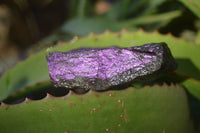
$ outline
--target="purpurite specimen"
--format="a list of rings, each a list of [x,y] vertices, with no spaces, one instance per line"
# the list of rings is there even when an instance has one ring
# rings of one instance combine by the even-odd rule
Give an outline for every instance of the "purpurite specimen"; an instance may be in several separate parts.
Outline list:
[[[163,75],[173,71],[176,69],[177,65],[166,43],[151,43],[140,46],[125,48],[116,47],[102,48],[82,48],[74,50],[67,52],[56,52],[50,53],[46,56],[49,69],[49,73],[52,83],[57,87],[65,87],[71,89],[86,89],[103,90],[121,85],[129,84],[135,81],[139,81],[150,80],[158,78]]]

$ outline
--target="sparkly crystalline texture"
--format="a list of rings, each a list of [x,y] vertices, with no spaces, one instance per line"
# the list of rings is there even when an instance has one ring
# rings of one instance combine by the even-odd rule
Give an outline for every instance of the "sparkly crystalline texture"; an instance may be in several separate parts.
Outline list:
[[[155,79],[176,69],[177,65],[166,43],[153,43],[149,44],[146,44],[142,46],[133,47],[125,48],[114,47],[104,48],[82,48],[74,50],[67,52],[56,52],[50,53],[46,56],[49,69],[49,73],[52,83],[57,87],[65,87],[71,89],[85,89],[104,90],[110,88],[115,87],[119,85],[129,84],[135,81],[139,81],[150,80]]]

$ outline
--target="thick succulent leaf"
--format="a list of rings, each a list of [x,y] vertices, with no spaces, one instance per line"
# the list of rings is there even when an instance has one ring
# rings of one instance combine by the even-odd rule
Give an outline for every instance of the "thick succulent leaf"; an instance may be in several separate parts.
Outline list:
[[[199,0],[178,0],[181,2],[195,14],[196,14],[196,17],[197,15],[200,19],[200,4]]]
[[[98,47],[117,46],[126,47],[140,45],[147,43],[156,42],[166,42],[171,50],[179,65],[177,71],[175,71],[183,75],[187,75],[197,80],[200,80],[200,60],[197,58],[200,57],[200,46],[190,42],[181,39],[175,38],[170,35],[161,35],[155,32],[153,33],[146,33],[142,31],[132,32],[123,31],[119,33],[113,33],[107,32],[101,35],[97,35],[91,34],[87,37],[79,39],[76,36],[72,41],[58,45],[53,48],[48,48],[48,52],[57,51],[69,51],[69,50],[81,47]],[[40,53],[30,56],[27,60],[17,64],[16,67],[6,72],[6,73],[0,80],[0,101],[4,100],[8,96],[15,93],[17,91],[16,95],[28,91],[29,90],[29,86],[33,86],[37,83],[43,82],[49,79],[47,66],[45,56],[47,52],[45,51],[41,51]],[[197,83],[195,89],[200,89],[200,84]],[[200,99],[200,94],[195,90],[194,93],[199,96]],[[184,81],[179,83],[184,85]],[[192,91],[193,89],[185,87]],[[25,88],[27,91],[24,91]]]
[[[191,94],[197,98],[200,99],[200,82],[196,80],[192,79],[188,80],[187,80],[182,83],[190,94]]]
[[[17,91],[21,91],[21,89],[27,89],[25,88],[33,85],[39,82],[41,82],[49,79],[48,73],[48,69],[46,65],[45,64],[46,62],[45,55],[44,51],[43,54],[41,51],[41,53],[31,56],[25,61],[18,63],[14,69],[8,70],[4,76],[0,79],[0,102],[3,98],[4,99],[11,94],[12,94]]]
[[[6,105],[0,106],[0,132],[6,133],[15,132],[27,132],[31,133],[40,132],[44,132],[53,133],[58,132],[62,133],[69,132],[96,132],[94,133],[111,132],[121,133],[128,132],[146,132],[161,133],[165,132],[176,133],[193,133],[190,118],[188,107],[187,97],[183,88],[179,86],[173,86],[175,85],[167,86],[165,85],[161,87],[156,85],[152,87],[145,87],[140,89],[130,88],[123,90],[116,91],[98,92],[90,91],[86,94],[82,95],[78,95],[71,93],[64,97],[58,98],[48,97],[39,101],[32,101],[26,100],[24,103],[12,106]]]
[[[162,81],[164,81],[168,83],[172,82],[176,83],[181,84],[185,87],[190,94],[199,99],[200,99],[200,81],[184,75],[179,75],[181,74],[173,73],[175,74],[171,74],[159,79],[158,81],[164,82]]]
[[[195,42],[199,45],[200,45],[200,30],[198,30]]]

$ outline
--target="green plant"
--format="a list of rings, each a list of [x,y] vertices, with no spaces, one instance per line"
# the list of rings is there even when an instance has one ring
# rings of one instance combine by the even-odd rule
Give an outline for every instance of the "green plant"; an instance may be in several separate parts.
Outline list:
[[[159,133],[161,132],[180,133],[195,133],[200,132],[200,60],[198,59],[200,56],[200,42],[199,38],[200,34],[200,30],[197,25],[193,36],[194,40],[190,42],[182,38],[177,38],[169,34],[163,35],[157,32],[158,31],[165,33],[170,31],[174,34],[178,35],[185,32],[188,27],[180,26],[176,26],[181,22],[185,22],[191,16],[188,23],[190,28],[194,28],[193,24],[199,21],[200,16],[199,11],[199,3],[195,0],[181,0],[177,1],[165,0],[142,0],[138,1],[124,0],[119,0],[115,3],[113,3],[111,9],[103,15],[96,15],[93,9],[95,1],[89,0],[72,0],[69,13],[70,19],[63,24],[56,32],[40,42],[43,46],[48,45],[57,40],[66,40],[73,36],[72,40],[60,43],[52,47],[44,48],[38,52],[29,56],[26,60],[18,63],[13,69],[7,70],[5,74],[0,78],[0,132],[8,133],[13,132],[63,132],[67,133],[72,132],[147,132]],[[166,42],[170,49],[178,64],[178,69],[173,73],[165,76],[155,81],[140,83],[134,83],[128,88],[121,90],[110,90],[102,92],[98,92],[91,90],[81,95],[74,91],[65,90],[61,97],[57,97],[52,91],[58,91],[62,88],[55,88],[50,84],[47,63],[45,57],[47,53],[55,51],[69,51],[81,47],[105,47],[114,46],[127,47],[140,45],[152,42]],[[123,28],[127,28],[129,31],[125,30],[119,31]],[[80,38],[75,35],[84,36]],[[142,26],[146,31],[141,30]],[[145,32],[147,31],[155,31],[153,32]]]
[[[6,119],[7,117],[11,118],[18,114],[21,114],[19,120],[26,120],[26,126],[32,127],[33,122],[37,122],[38,129],[45,131],[48,130],[48,122],[46,120],[51,119],[50,125],[60,121],[61,125],[56,124],[55,127],[59,128],[61,126],[60,131],[80,131],[73,128],[78,123],[83,125],[80,129],[90,132],[94,132],[98,128],[100,132],[107,130],[111,132],[120,132],[133,130],[136,131],[142,131],[146,126],[148,130],[151,130],[157,132],[163,131],[176,132],[187,132],[192,129],[192,121],[189,120],[189,110],[192,110],[188,104],[186,92],[193,97],[200,100],[200,84],[199,73],[200,63],[198,59],[200,47],[193,43],[181,39],[175,38],[170,35],[161,35],[158,33],[147,33],[142,31],[132,32],[123,31],[119,33],[112,33],[108,31],[103,34],[97,35],[91,34],[87,37],[79,39],[76,36],[72,41],[53,47],[31,56],[26,60],[20,63],[13,69],[8,71],[0,80],[0,99],[6,101],[5,99],[15,99],[33,91],[45,89],[47,87],[51,86],[49,82],[48,71],[45,58],[46,53],[54,51],[66,51],[80,47],[100,47],[113,46],[113,45],[126,47],[140,45],[151,42],[165,42],[167,43],[179,65],[177,71],[178,75],[169,75],[158,81],[155,83],[159,84],[164,82],[164,85],[159,86],[154,84],[151,87],[147,86],[139,89],[131,87],[122,91],[116,90],[104,92],[91,92],[81,95],[68,95],[62,98],[47,98],[37,101],[26,100],[21,104],[13,106],[4,105],[0,107],[0,117],[5,120],[0,122],[2,130],[13,131],[3,124],[10,122],[11,119]],[[119,122],[117,116],[120,116],[120,109],[122,112],[127,109],[127,118],[123,118],[123,123]],[[39,122],[33,118],[27,118],[31,113],[35,115],[37,119],[43,119],[44,121]],[[96,115],[91,117],[90,111],[98,112],[98,109],[102,111]],[[178,121],[179,124],[173,125],[171,121]],[[154,121],[159,121],[159,124],[153,126]],[[124,103],[125,109],[122,108],[122,103],[118,102],[118,100]],[[40,122],[47,124],[44,128],[40,123]],[[124,126],[121,126],[119,131],[117,124],[121,124]],[[19,123],[17,130],[22,131]],[[63,110],[64,114],[59,114],[59,110]],[[85,122],[82,122],[87,120],[88,124],[82,124]],[[117,104],[112,104],[114,100]],[[80,118],[80,123],[76,120]],[[100,124],[105,121],[105,125]],[[20,82],[20,86],[16,84]],[[68,124],[71,126],[63,126]],[[140,126],[142,121],[143,126]],[[85,100],[81,101],[81,99],[87,99]],[[48,132],[55,132],[53,130]],[[190,76],[188,77],[182,75],[184,75]],[[173,85],[175,83],[178,85]],[[48,112],[47,114],[43,112]]]

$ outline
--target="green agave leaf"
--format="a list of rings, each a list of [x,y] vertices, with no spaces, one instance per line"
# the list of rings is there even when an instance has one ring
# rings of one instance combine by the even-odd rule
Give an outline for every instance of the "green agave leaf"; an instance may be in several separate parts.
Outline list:
[[[199,0],[178,0],[181,2],[195,14],[196,14],[196,17],[197,15],[200,19],[200,4]]]
[[[190,116],[186,94],[182,87],[173,85],[169,86],[158,86],[156,85],[152,87],[146,87],[139,89],[129,88],[125,90],[100,92],[89,91],[87,94],[81,95],[76,95],[71,93],[64,97],[58,98],[54,98],[50,96],[42,100],[33,102],[28,100],[21,104],[11,106],[7,105],[0,106],[0,132],[6,133],[15,132],[27,132],[31,133],[40,132],[56,133],[90,132],[100,133],[105,132],[114,132],[118,133],[125,132],[136,132],[138,133],[143,132],[162,133],[166,132],[175,133],[193,133],[191,125]]]
[[[170,35],[161,35],[156,32],[150,33],[146,33],[142,31],[132,32],[123,31],[119,33],[113,33],[107,32],[101,35],[97,35],[91,34],[87,37],[79,39],[76,37],[71,41],[48,49],[47,51],[44,50],[37,54],[31,56],[26,60],[17,64],[16,67],[6,72],[6,73],[0,80],[0,101],[4,100],[4,99],[13,94],[17,95],[29,91],[30,87],[36,85],[36,87],[32,87],[37,89],[36,83],[43,82],[49,80],[48,71],[45,56],[47,52],[58,51],[69,51],[69,50],[81,47],[98,47],[117,46],[126,47],[140,45],[147,43],[156,42],[166,42],[170,48],[174,56],[179,64],[178,68],[176,72],[183,75],[187,75],[199,81],[200,79],[200,70],[199,72],[200,64],[200,60],[197,58],[200,57],[200,46],[190,42],[181,39],[175,38]],[[200,99],[200,94],[196,91],[200,89],[200,84],[195,82],[197,87],[189,88],[186,87],[186,89],[190,89],[190,93],[191,92]],[[183,81],[179,83],[185,85],[186,82]]]
[[[175,73],[171,74],[170,74],[160,79],[160,81],[164,81],[169,83],[172,82],[179,83],[185,87],[190,94],[199,99],[200,99],[200,81],[194,79],[187,76],[182,75]]]
[[[199,45],[200,45],[200,30],[198,30],[195,42]]]

